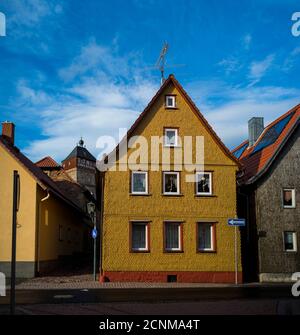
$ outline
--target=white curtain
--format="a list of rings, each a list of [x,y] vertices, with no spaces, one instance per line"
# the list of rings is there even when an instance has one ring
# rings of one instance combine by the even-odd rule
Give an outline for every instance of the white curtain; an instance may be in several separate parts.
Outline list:
[[[179,226],[178,224],[168,223],[166,225],[166,237],[165,235],[166,241],[166,249],[171,249],[169,250],[175,249],[179,249]]]
[[[199,244],[199,249],[203,250],[208,249],[212,249],[211,232],[211,228],[212,230],[211,224],[199,224],[199,228],[198,230],[199,234],[198,239],[199,241],[198,246]]]
[[[145,249],[146,247],[146,225],[142,224],[133,224],[132,227],[132,248],[135,249]]]

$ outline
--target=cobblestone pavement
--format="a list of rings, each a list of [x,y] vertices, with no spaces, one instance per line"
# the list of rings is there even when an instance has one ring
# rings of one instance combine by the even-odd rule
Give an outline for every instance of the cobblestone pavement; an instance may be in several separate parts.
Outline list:
[[[93,274],[76,274],[74,275],[54,275],[34,278],[22,282],[16,286],[16,289],[21,290],[28,289],[32,290],[33,289],[95,289],[99,288],[103,289],[128,288],[183,288],[220,287],[235,287],[235,284],[194,283],[169,283],[135,282],[108,282],[102,283],[93,280]],[[254,286],[260,286],[264,284],[252,283],[250,284],[243,284],[237,285],[237,287]],[[268,285],[281,285],[276,282],[276,284],[265,284]],[[283,285],[288,285],[285,282]]]
[[[25,281],[17,285],[16,289],[73,289],[85,289],[83,288],[92,289],[99,288],[103,289],[126,288],[162,288],[179,287],[183,288],[188,287],[229,287],[233,284],[216,284],[194,283],[167,283],[135,282],[110,282],[102,283],[93,280],[92,275],[78,275],[80,276],[64,277],[48,277],[36,278]]]

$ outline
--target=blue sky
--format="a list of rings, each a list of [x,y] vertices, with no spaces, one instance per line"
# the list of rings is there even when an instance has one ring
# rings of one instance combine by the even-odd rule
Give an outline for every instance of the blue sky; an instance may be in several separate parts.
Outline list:
[[[170,46],[167,58],[167,74],[174,73],[227,146],[231,149],[247,136],[247,120],[253,116],[264,116],[266,124],[300,102],[300,37],[294,37],[291,33],[293,12],[300,12],[300,2],[289,0],[240,1],[230,0],[193,1],[189,0],[112,0],[108,1],[96,0],[49,1],[43,0],[0,0],[0,11],[6,15],[6,37],[0,37],[0,121],[11,120],[17,124],[16,143],[33,161],[49,154],[59,161],[71,151],[82,135],[88,148],[97,156],[96,141],[100,135],[116,135],[119,127],[129,127],[159,87],[160,81],[159,72],[151,68],[156,61],[164,41],[168,41]]]

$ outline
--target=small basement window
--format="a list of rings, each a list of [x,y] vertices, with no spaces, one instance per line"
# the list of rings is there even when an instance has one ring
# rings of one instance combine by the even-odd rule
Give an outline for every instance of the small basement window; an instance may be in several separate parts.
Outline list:
[[[167,281],[168,283],[177,282],[177,275],[167,275]]]
[[[176,108],[176,96],[171,95],[167,95],[166,97],[165,104],[166,108]]]

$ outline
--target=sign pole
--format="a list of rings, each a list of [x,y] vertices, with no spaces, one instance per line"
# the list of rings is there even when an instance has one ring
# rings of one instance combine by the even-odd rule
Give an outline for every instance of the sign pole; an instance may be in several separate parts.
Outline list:
[[[17,213],[18,209],[19,193],[19,176],[18,171],[14,170],[13,177],[13,201],[12,224],[12,245],[11,268],[11,274],[10,297],[10,314],[13,315],[15,314],[15,294],[16,272],[16,250],[17,228]]]
[[[235,283],[237,286],[238,282],[238,256],[237,239],[237,226],[235,226]]]
[[[93,220],[94,226],[93,233],[94,245],[93,262],[93,273],[94,281],[96,281],[96,256],[97,258],[96,249],[97,236],[96,223],[96,212],[94,212],[93,215]]]

